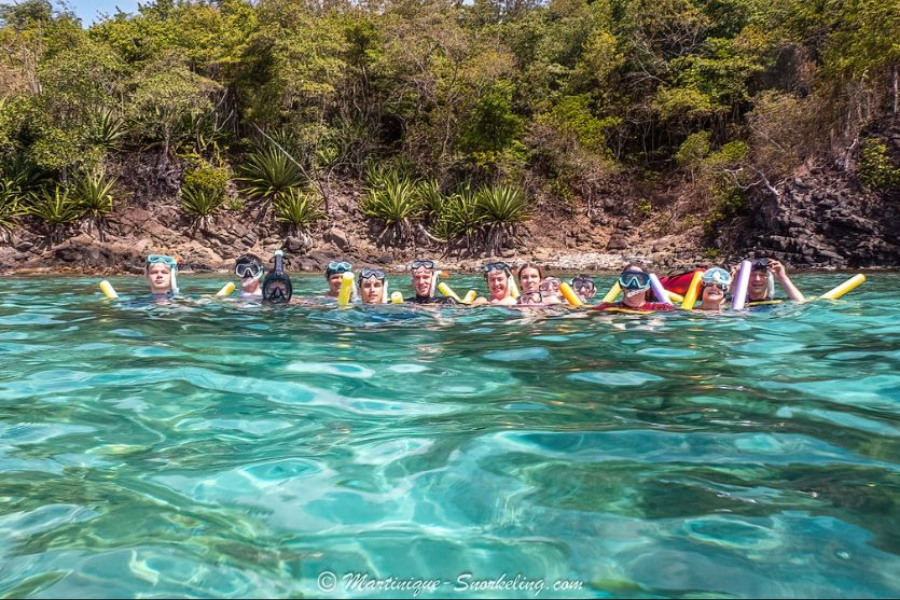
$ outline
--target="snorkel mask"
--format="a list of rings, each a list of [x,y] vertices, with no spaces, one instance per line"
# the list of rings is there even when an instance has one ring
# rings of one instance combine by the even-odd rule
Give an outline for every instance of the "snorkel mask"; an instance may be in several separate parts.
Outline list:
[[[375,269],[364,268],[359,272],[357,285],[361,290],[363,283],[363,281],[370,278],[374,278],[383,282],[382,296],[381,301],[383,303],[387,303],[389,298],[388,286],[388,282],[386,278],[386,275],[383,271]]]
[[[234,272],[242,280],[242,284],[246,284],[252,281],[258,281],[264,276],[264,267],[260,258],[252,254],[248,254],[242,256],[237,259]]]
[[[348,272],[352,270],[352,264],[346,261],[340,261],[338,262],[330,262],[326,268],[325,277],[326,279],[330,279],[331,276],[338,274],[342,274]]]
[[[620,276],[618,280],[619,285],[625,292],[628,297],[632,296],[642,292],[648,291],[651,287],[651,283],[650,274],[642,272],[628,270],[623,272]]]
[[[170,269],[170,292],[174,295],[179,293],[176,276],[178,269],[178,262],[176,258],[166,255],[147,255],[145,271],[149,271],[150,267],[155,264],[163,264]]]
[[[283,252],[279,250],[275,252],[274,261],[274,270],[267,275],[262,286],[263,296],[263,301],[272,304],[286,304],[290,302],[292,295],[292,286],[290,278],[284,270],[284,265]]]
[[[732,282],[732,277],[726,270],[718,267],[712,267],[705,272],[702,278],[702,283],[704,286],[715,285],[720,287],[724,290],[727,291]]]

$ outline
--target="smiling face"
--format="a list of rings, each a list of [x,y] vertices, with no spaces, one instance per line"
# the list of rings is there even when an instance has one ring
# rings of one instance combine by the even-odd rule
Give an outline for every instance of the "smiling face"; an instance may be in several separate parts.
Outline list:
[[[752,300],[762,300],[766,298],[768,294],[768,288],[769,284],[768,279],[768,271],[764,269],[754,269],[751,272],[748,288],[748,294]]]
[[[329,289],[328,295],[336,298],[339,294],[343,277],[343,273],[334,273],[328,277],[328,281]]]
[[[538,291],[541,281],[541,277],[539,271],[534,268],[529,267],[522,269],[519,273],[519,282],[523,292],[528,293]]]
[[[147,273],[147,277],[152,294],[164,294],[169,292],[171,288],[171,269],[163,263],[156,263],[149,266]]]
[[[725,299],[725,290],[718,284],[710,284],[703,287],[702,300],[702,305],[705,310],[716,310],[721,309],[721,306]]]
[[[487,283],[491,296],[491,300],[501,300],[506,299],[508,287],[508,273],[502,270],[496,269],[487,274]]]
[[[433,271],[424,267],[420,267],[412,273],[412,281],[416,296],[423,298],[430,297],[433,293],[432,286],[434,274]]]
[[[360,286],[360,297],[363,303],[371,305],[376,304],[381,304],[383,300],[384,281],[373,277],[362,279]]]

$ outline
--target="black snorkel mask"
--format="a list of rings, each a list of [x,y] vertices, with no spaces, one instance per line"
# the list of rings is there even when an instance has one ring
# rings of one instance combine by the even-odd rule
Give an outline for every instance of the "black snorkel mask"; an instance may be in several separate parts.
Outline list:
[[[286,304],[290,302],[292,295],[292,286],[290,278],[284,270],[284,265],[283,252],[279,250],[275,252],[274,263],[274,268],[266,277],[262,285],[263,301],[270,304]]]

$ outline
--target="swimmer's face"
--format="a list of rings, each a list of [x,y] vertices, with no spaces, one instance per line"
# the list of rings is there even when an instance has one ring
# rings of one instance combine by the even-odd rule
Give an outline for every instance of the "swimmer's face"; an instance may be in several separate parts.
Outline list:
[[[751,271],[748,289],[754,297],[766,296],[768,289],[768,271],[763,269],[755,269]]]
[[[424,267],[420,267],[414,271],[412,277],[414,290],[415,289],[416,296],[423,297],[431,296],[433,294],[432,285],[434,272]]]
[[[340,290],[343,277],[343,273],[335,273],[328,277],[328,282],[331,295],[337,295]]]
[[[506,272],[498,269],[495,269],[487,274],[487,284],[493,299],[499,300],[506,297],[508,286],[508,276]]]
[[[520,283],[523,292],[533,292],[538,291],[541,281],[540,275],[537,269],[533,268],[526,268],[521,271],[519,275]]]
[[[150,285],[151,293],[156,294],[161,294],[169,292],[171,287],[171,269],[163,263],[156,263],[149,266],[147,273],[147,277]]]
[[[384,281],[373,277],[362,279],[360,286],[360,295],[361,299],[364,304],[381,304],[383,299]]]
[[[709,305],[720,305],[725,299],[725,291],[719,285],[711,284],[704,287],[702,299],[704,304]]]
[[[549,277],[540,283],[539,289],[542,295],[551,297],[558,296],[559,292],[560,283],[556,278]]]

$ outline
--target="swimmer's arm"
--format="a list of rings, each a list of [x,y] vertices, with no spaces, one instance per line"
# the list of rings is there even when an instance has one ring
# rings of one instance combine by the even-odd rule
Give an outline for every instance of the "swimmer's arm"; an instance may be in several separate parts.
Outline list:
[[[783,264],[775,260],[771,265],[772,271],[780,285],[788,295],[791,300],[795,302],[802,303],[806,302],[806,298],[790,279]]]

